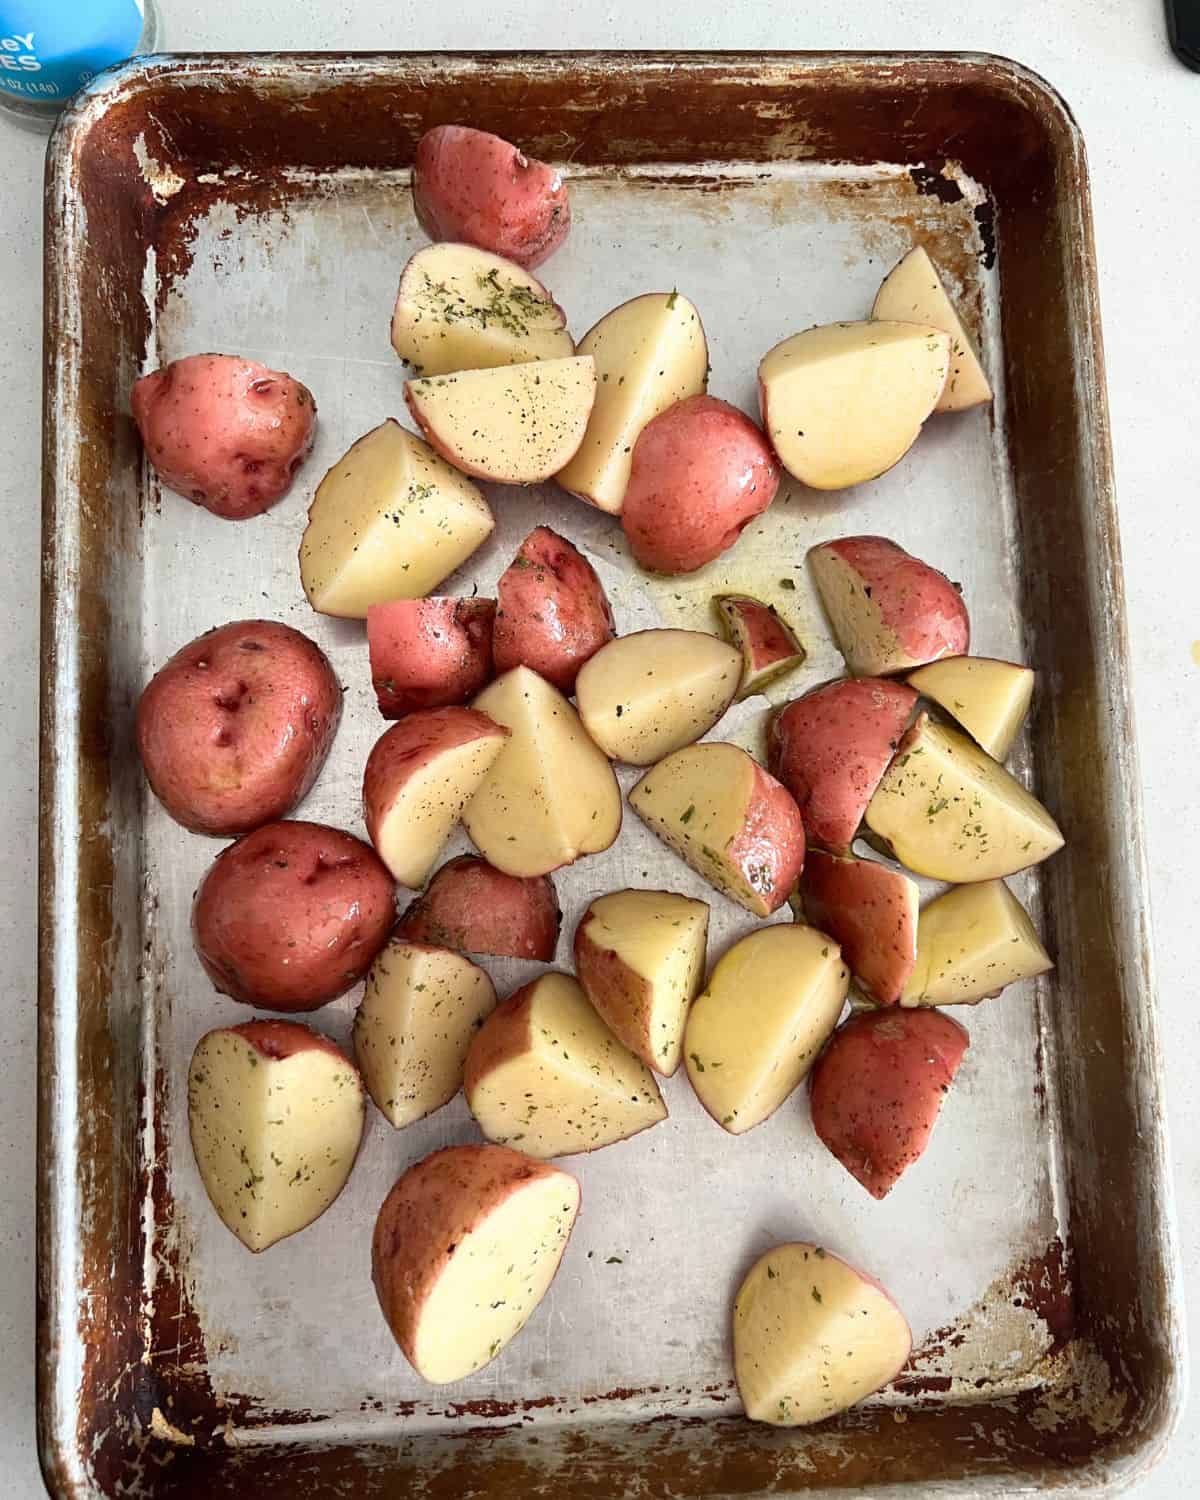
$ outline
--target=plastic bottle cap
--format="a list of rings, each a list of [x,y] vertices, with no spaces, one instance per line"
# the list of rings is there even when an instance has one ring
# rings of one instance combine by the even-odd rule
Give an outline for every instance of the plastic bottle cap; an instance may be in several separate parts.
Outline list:
[[[6,97],[44,104],[63,103],[100,71],[136,52],[144,23],[144,0],[0,0],[0,99]]]

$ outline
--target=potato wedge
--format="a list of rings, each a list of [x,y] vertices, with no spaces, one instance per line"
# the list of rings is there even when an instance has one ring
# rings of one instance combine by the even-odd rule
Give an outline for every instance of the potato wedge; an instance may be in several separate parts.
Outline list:
[[[464,1085],[468,1104],[484,1135],[499,1144],[514,1145],[538,1159],[589,1151],[627,1139],[666,1118],[668,1112],[651,1070],[621,1044],[592,1008],[577,980],[565,974],[551,972],[525,986],[498,1006],[474,1039],[467,1057]]]
[[[337,616],[365,619],[370,604],[427,596],[477,549],[495,527],[491,511],[475,486],[419,439],[389,419],[357,441],[322,480],[313,499],[299,553],[301,581],[308,600],[316,611]]]
[[[576,700],[581,721],[592,738],[610,758],[634,765],[648,765],[700,738],[719,720],[734,699],[741,677],[741,656],[732,646],[705,632],[670,629],[652,629],[620,637],[603,646],[581,668],[576,683]]]
[[[936,267],[923,247],[918,246],[909,251],[884,279],[876,296],[871,315],[874,320],[905,321],[934,326],[951,337],[950,367],[946,384],[936,406],[936,411],[958,411],[992,401],[992,390],[970,339],[946,291]]]
[[[866,823],[910,870],[932,878],[957,883],[968,883],[1006,876],[1043,861],[1064,845],[1063,835],[1046,809],[1001,766],[958,730],[934,722],[923,712],[903,739],[898,754],[880,782],[866,811]]]
[[[901,322],[866,321],[837,323],[808,329],[777,344],[762,360],[758,371],[760,404],[764,427],[783,466],[802,483],[820,490],[838,490],[873,479],[894,466],[916,441],[924,422],[936,407],[946,385],[950,362],[951,337],[937,328]]]
[[[548,527],[539,526],[526,537],[497,585],[499,605],[494,634],[494,657],[497,673],[524,664],[566,694],[573,692],[580,667],[615,635],[610,604],[594,568],[572,543]]]
[[[937,1010],[892,1009],[857,1013],[836,1031],[812,1072],[810,1094],[813,1126],[818,1136],[844,1167],[878,1200],[886,1196],[902,1175],[924,1152],[950,1086],[956,1075],[970,1040],[963,1027]]]
[[[555,688],[526,667],[517,667],[499,678],[476,699],[475,707],[511,731],[508,743],[463,814],[467,832],[488,861],[506,874],[530,879],[612,846],[620,830],[622,811],[620,790],[610,764],[584,730],[572,706]]]
[[[492,599],[435,597],[397,600],[369,606],[367,613],[367,635],[372,682],[381,716],[394,720],[414,711],[464,703],[484,686],[492,674],[492,642],[496,604]]]
[[[952,716],[991,757],[1003,762],[1027,715],[1035,686],[1035,674],[1032,669],[1005,661],[979,657],[954,656],[943,658],[908,675],[908,682],[924,696],[931,699]]]
[[[780,617],[774,606],[745,595],[727,594],[714,597],[713,603],[727,638],[742,655],[742,669],[740,685],[736,696],[739,701],[762,691],[765,686],[803,663],[807,654],[794,633]]]
[[[666,1077],[675,1074],[682,1056],[683,1034],[688,1009],[704,982],[709,909],[706,903],[669,892],[650,890],[623,890],[593,899],[575,931],[574,956],[577,977],[593,1006],[620,1041],[652,1069]]]
[[[900,872],[868,859],[844,858],[815,849],[809,849],[799,890],[807,922],[828,934],[840,944],[845,961],[864,992],[882,1006],[899,1002],[917,960],[917,929],[920,894],[916,883]]]
[[[358,1070],[334,1043],[300,1023],[270,1020],[214,1030],[202,1037],[193,1054],[188,1075],[188,1112],[191,1140],[201,1180],[220,1219],[250,1251],[259,1252],[306,1227],[330,1207],[350,1176],[362,1138],[367,1098]]]
[[[811,1242],[776,1245],[756,1262],[740,1287],[733,1310],[735,1378],[748,1418],[783,1428],[817,1423],[853,1406],[896,1378],[910,1356],[912,1340],[906,1319],[881,1286],[870,1277]]]
[[[850,975],[836,942],[813,927],[777,924],[757,930],[733,945],[718,962],[689,1014],[684,1039],[685,1063],[689,1077],[703,1107],[729,1134],[739,1135],[764,1121],[800,1085],[836,1025],[847,996]]]
[[[855,676],[879,676],[907,670],[946,656],[961,655],[969,649],[969,618],[959,590],[947,577],[886,538],[870,536],[845,537],[810,549],[807,558],[816,586],[849,673]]]
[[[1054,966],[1024,908],[1001,879],[954,887],[926,905],[918,918],[916,963],[899,1001],[904,1006],[974,1003],[998,994],[1008,985],[1049,971]]]
[[[548,479],[572,457],[582,441],[596,394],[595,362],[587,355],[414,379],[405,384],[407,406],[433,448],[449,462],[470,475],[497,483],[532,484]]]
[[[468,953],[513,957],[547,962],[553,960],[562,916],[552,881],[546,876],[523,879],[506,874],[474,856],[461,856],[448,862],[435,874],[423,894],[408,906],[396,928],[396,935],[418,943],[428,943]]]
[[[391,874],[401,884],[415,889],[424,884],[450,834],[510,739],[508,730],[479,711],[461,706],[413,712],[384,732],[370,752],[363,779],[363,809],[368,835]]]
[[[787,900],[803,867],[805,846],[802,818],[791,795],[744,751],[726,742],[689,746],[666,757],[641,778],[629,793],[629,804],[655,834],[698,873],[726,895],[758,916],[768,916]]]
[[[580,1185],[570,1174],[498,1146],[468,1145],[441,1149],[409,1168],[393,1187],[379,1213],[372,1241],[373,1278],[382,1312],[405,1357],[425,1380],[438,1385],[460,1380],[490,1362],[521,1331],[553,1282],[580,1206]]]
[[[610,513],[619,514],[630,475],[633,448],[644,426],[674,403],[703,392],[707,386],[708,347],[697,309],[686,297],[675,291],[642,295],[608,312],[579,342],[578,354],[594,357],[598,382],[595,405],[579,450],[557,475],[558,482],[572,494]]]
[[[353,1027],[353,1048],[369,1094],[388,1122],[398,1128],[433,1113],[454,1097],[462,1086],[465,1060],[472,1038],[496,1005],[496,993],[490,977],[458,952],[393,937],[371,966]]]
[[[391,325],[391,345],[418,376],[433,376],[460,371],[571,357],[575,353],[564,313],[541,282],[515,262],[469,244],[443,241],[423,248],[411,257],[402,273]]]

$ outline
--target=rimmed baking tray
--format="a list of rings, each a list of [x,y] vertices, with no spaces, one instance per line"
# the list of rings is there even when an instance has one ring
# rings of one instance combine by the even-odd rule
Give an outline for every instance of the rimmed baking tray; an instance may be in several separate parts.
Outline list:
[[[42,790],[39,1330],[41,1452],[50,1490],[62,1497],[579,1497],[872,1493],[979,1495],[1120,1488],[1161,1450],[1179,1402],[1182,1362],[1138,786],[1085,159],[1077,128],[1055,93],[1021,66],[979,55],[559,55],[155,58],[130,64],[91,87],[53,137],[47,183]],[[700,305],[712,347],[712,391],[752,409],[755,360],[776,339],[812,322],[865,315],[882,272],[916,239],[929,245],[965,308],[997,386],[996,408],[938,420],[891,475],[842,496],[788,490],[732,554],[697,577],[651,587],[631,569],[617,527],[554,490],[492,492],[497,536],[447,587],[488,590],[523,532],[547,519],[588,551],[610,591],[619,625],[704,622],[715,587],[748,588],[778,601],[811,653],[786,695],[839,671],[802,567],[808,544],[850,530],[888,533],[963,581],[980,653],[1024,656],[1042,673],[1035,715],[1014,762],[1062,821],[1068,848],[1019,886],[1058,961],[1055,974],[967,1014],[972,1046],[929,1153],[884,1204],[874,1204],[816,1144],[800,1099],[744,1139],[725,1139],[674,1079],[667,1125],[578,1163],[587,1206],[552,1294],[506,1357],[457,1388],[423,1388],[388,1341],[368,1284],[369,1224],[397,1171],[435,1145],[475,1134],[461,1101],[398,1135],[376,1118],[350,1188],[317,1226],[253,1259],[208,1210],[187,1148],[183,1077],[192,1044],[236,1009],[212,993],[188,950],[187,901],[216,845],[181,833],[146,796],[131,745],[131,709],[149,670],[200,629],[262,613],[308,629],[331,654],[348,691],[344,730],[304,814],[358,829],[357,782],[375,718],[360,627],[313,616],[299,592],[294,550],[314,478],[356,436],[403,404],[386,325],[400,265],[420,241],[407,196],[407,168],[420,131],[447,119],[484,125],[570,167],[576,221],[570,243],[544,270],[578,333],[625,295],[678,285]],[[773,1238],[815,1236],[883,1277],[910,1315],[918,1340],[911,1366],[880,1398],[821,1428],[781,1433],[745,1423],[729,1378],[728,1305],[740,1269]],[[234,528],[157,491],[127,416],[129,384],[148,365],[203,347],[237,349],[290,369],[317,392],[320,444],[295,494],[264,518]],[[565,929],[596,891],[657,880],[713,897],[715,951],[748,925],[746,915],[700,885],[629,817],[618,848],[558,877]],[[717,731],[758,746],[769,702],[751,699]],[[344,1039],[350,1001],[316,1019]],[[495,965],[502,987],[529,971]]]

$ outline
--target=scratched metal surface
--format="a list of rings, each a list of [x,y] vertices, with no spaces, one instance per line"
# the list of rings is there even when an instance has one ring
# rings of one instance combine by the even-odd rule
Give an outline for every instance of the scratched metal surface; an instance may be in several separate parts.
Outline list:
[[[132,375],[198,349],[234,350],[292,372],[316,394],[318,442],[292,494],[267,515],[235,529],[165,491],[133,457],[114,487],[141,500],[137,524],[126,518],[113,632],[116,844],[127,878],[113,884],[117,935],[142,934],[137,1003],[126,1007],[116,1064],[141,1099],[140,1133],[127,1142],[145,1164],[137,1206],[145,1247],[137,1309],[149,1359],[168,1369],[184,1347],[159,1302],[167,1286],[199,1336],[186,1344],[213,1397],[206,1429],[174,1421],[168,1394],[140,1424],[170,1448],[221,1436],[227,1444],[385,1443],[520,1423],[549,1437],[573,1423],[736,1413],[728,1334],[730,1298],[748,1261],[779,1238],[815,1238],[881,1278],[911,1319],[916,1350],[910,1370],[875,1402],[896,1411],[1059,1389],[1074,1293],[1069,1199],[1058,1091],[1060,980],[1052,975],[973,1009],[957,1008],[972,1044],[926,1155],[882,1204],[872,1201],[815,1140],[802,1091],[747,1137],[727,1138],[700,1109],[683,1074],[663,1084],[670,1120],[629,1142],[563,1163],[581,1177],[585,1205],[556,1283],[522,1334],[491,1367],[434,1392],[412,1373],[382,1325],[369,1278],[370,1228],[395,1176],[435,1147],[480,1138],[462,1099],[398,1133],[372,1111],[362,1154],[343,1196],[314,1227],[254,1258],[221,1226],[204,1196],[187,1143],[185,1069],[198,1037],[249,1013],[214,993],[192,954],[190,896],[219,845],[178,829],[141,786],[127,746],[128,712],[141,682],[199,631],[231,619],[264,616],[302,628],[326,649],[346,690],[344,720],[327,767],[300,814],[363,833],[358,791],[367,751],[384,726],[373,705],[363,626],[313,614],[301,592],[295,554],[315,482],[354,439],[388,415],[405,421],[402,368],[388,345],[388,319],[401,266],[425,240],[413,221],[405,171],[336,169],[292,172],[268,201],[246,207],[237,172],[209,171],[210,202],[189,222],[186,257],[138,266],[149,334]],[[902,163],[849,166],[821,160],[570,165],[573,235],[541,272],[579,336],[607,309],[641,291],[679,287],[699,306],[710,344],[711,392],[754,413],[754,367],[767,347],[810,323],[866,316],[881,276],[917,238],[944,267],[997,390],[996,408],[933,419],[906,460],[870,486],[822,497],[789,485],[729,555],[688,579],[651,583],[631,566],[619,526],[548,485],[531,490],[484,486],[498,522],[494,536],[440,591],[489,593],[523,535],[544,521],[573,539],[600,572],[622,632],[663,623],[715,630],[709,596],[732,586],[772,600],[801,634],[809,659],[787,682],[734,709],[713,733],[758,751],[770,707],[841,671],[802,563],[809,545],[848,532],[884,532],[963,583],[977,653],[1038,662],[1026,634],[1023,530],[1005,419],[1004,310],[980,184],[951,167],[936,183]],[[666,852],[628,811],[617,846],[554,876],[564,916],[557,963],[567,968],[575,920],[593,895],[627,885],[667,886],[711,902],[710,960],[755,923]],[[165,133],[135,153],[147,195],[166,212],[188,178]],[[1071,1373],[1120,1426],[1107,1369],[1077,1358]],[[313,1016],[316,1027],[346,1043],[356,994]],[[502,995],[544,966],[486,959]],[[1043,908],[1042,876],[1037,871],[1012,883],[1037,917]],[[1035,760],[1023,739],[1011,764],[1028,781]]]

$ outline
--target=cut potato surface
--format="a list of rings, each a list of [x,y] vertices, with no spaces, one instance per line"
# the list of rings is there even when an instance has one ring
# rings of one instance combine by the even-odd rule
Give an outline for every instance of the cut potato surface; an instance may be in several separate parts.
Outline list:
[[[314,1222],[338,1197],[353,1168],[364,1128],[366,1095],[357,1069],[332,1042],[296,1022],[259,1021],[207,1033],[195,1048],[188,1075],[189,1128],[197,1166],[206,1191],[222,1221],[250,1251],[261,1251]]]
[[[721,718],[736,694],[741,677],[741,653],[708,633],[673,629],[652,629],[613,639],[587,661],[576,680],[576,701],[583,726],[608,757],[636,765],[648,765],[700,738]]]
[[[489,1363],[520,1332],[550,1287],[580,1208],[579,1184],[570,1174],[498,1146],[474,1145],[439,1150],[408,1170],[397,1182],[382,1206],[373,1235],[373,1276],[382,1311],[403,1353],[423,1379],[438,1385],[462,1379]]]
[[[811,328],[780,343],[765,356],[759,367],[760,406],[766,431],[782,464],[794,477],[813,488],[833,491],[869,480],[889,470],[912,446],[945,389],[950,362],[951,337],[935,327],[901,322],[868,321],[839,323]]]
[[[936,327],[951,336],[951,347],[949,375],[936,409],[940,411],[955,411],[991,402],[992,391],[972,343],[933,263],[925,249],[918,246],[909,252],[883,280],[872,309],[872,318],[893,321],[907,321]]]
[[[474,552],[492,531],[495,519],[475,486],[419,439],[389,419],[357,441],[322,480],[313,499],[299,554],[302,587],[314,610],[337,616],[365,618],[370,604],[427,595]]]
[[[998,761],[1004,761],[1027,715],[1035,685],[1035,673],[1027,667],[991,658],[955,656],[943,658],[909,675],[910,684],[945,710],[972,736],[982,749]]]
[[[591,903],[574,934],[575,971],[591,1003],[621,1042],[657,1072],[669,1077],[676,1071],[682,1056],[684,1026],[688,1010],[704,981],[709,911],[706,903],[662,890],[626,890],[599,897]]]
[[[718,962],[705,989],[690,1010],[684,1038],[685,1062],[690,1080],[705,1110],[730,1134],[741,1134],[764,1121],[803,1080],[837,1023],[847,996],[850,975],[835,941],[812,927],[779,924],[760,929],[733,945]]]
[[[414,889],[423,885],[464,810],[507,745],[509,732],[480,711],[457,706],[411,713],[380,736],[368,759],[363,782],[364,817],[369,837],[395,880]]]
[[[787,900],[802,869],[806,847],[800,812],[792,796],[742,749],[729,743],[707,743],[684,748],[660,760],[629,792],[630,805],[647,826],[692,868],[722,892],[758,916],[768,916]]]
[[[1024,908],[1001,879],[956,887],[930,902],[921,912],[918,925],[916,964],[900,999],[904,1006],[972,1003],[996,995],[1008,985],[1049,971],[1054,966]]]
[[[524,987],[499,1005],[477,1035],[468,1054],[465,1081],[466,1099],[484,1135],[497,1143],[513,1145],[537,1158],[591,1151],[628,1138],[666,1118],[667,1110],[651,1070],[620,1043],[598,1016],[574,977],[552,972]]]
[[[573,356],[574,348],[562,310],[539,280],[516,263],[472,245],[440,241],[413,254],[402,274],[391,326],[391,342],[398,356],[411,365],[417,375],[428,376]]]
[[[596,394],[595,363],[589,355],[409,380],[404,391],[410,410],[434,448],[450,462],[470,474],[496,482],[529,485],[549,478],[571,458],[581,443]]]
[[[841,946],[844,959],[864,992],[883,1006],[899,1001],[917,959],[918,887],[908,876],[874,861],[842,857],[809,849],[800,889],[806,919],[819,930],[829,933]]]
[[[463,814],[465,829],[487,860],[505,873],[525,878],[548,873],[583,856],[609,848],[619,833],[622,813],[620,790],[610,763],[584,730],[575,711],[560,692],[528,668],[518,667],[500,677],[476,699],[475,707],[510,730],[509,741]]]
[[[804,662],[807,653],[792,631],[779,616],[774,606],[745,595],[728,594],[714,597],[714,605],[730,643],[740,652],[742,659],[742,675],[737,697],[739,701],[763,690],[766,685]]]
[[[1045,808],[1002,767],[959,731],[934,722],[923,713],[902,741],[899,752],[874,793],[866,813],[866,824],[891,847],[898,859],[916,873],[955,883],[969,883],[1001,877],[1041,862],[1063,845],[1063,835]]]
[[[578,354],[594,356],[598,383],[595,403],[580,450],[556,477],[561,485],[576,496],[614,515],[620,512],[631,469],[633,447],[646,424],[675,403],[704,392],[707,384],[708,348],[697,309],[682,293],[651,293],[633,299],[605,315],[579,342]]]
[[[733,1324],[735,1379],[749,1419],[785,1428],[815,1423],[850,1408],[894,1379],[907,1361],[911,1350],[911,1334],[905,1317],[877,1282],[811,1242],[778,1245],[758,1260],[741,1285],[734,1306]]]
[[[367,1088],[376,1105],[392,1125],[399,1128],[432,1113],[453,1098],[462,1085],[465,1060],[472,1039],[497,1002],[490,976],[463,956],[439,947],[393,939],[374,961],[353,1026],[354,1050]]]

